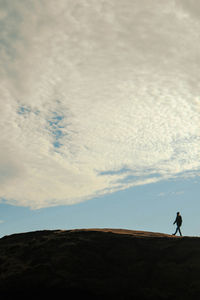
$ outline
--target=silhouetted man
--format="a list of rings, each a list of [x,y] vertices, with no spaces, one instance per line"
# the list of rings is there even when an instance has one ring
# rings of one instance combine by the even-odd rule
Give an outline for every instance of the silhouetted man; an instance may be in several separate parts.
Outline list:
[[[180,236],[182,236],[182,234],[180,228],[182,224],[182,218],[179,211],[178,213],[177,211],[177,215],[175,220],[173,224],[177,224],[177,227],[175,233],[172,235],[177,235],[175,234],[179,231]]]

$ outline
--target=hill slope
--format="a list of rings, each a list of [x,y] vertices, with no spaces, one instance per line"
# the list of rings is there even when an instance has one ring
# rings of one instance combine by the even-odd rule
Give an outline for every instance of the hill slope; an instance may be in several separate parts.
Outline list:
[[[83,229],[81,230],[68,230],[40,231],[10,235],[0,239],[0,294],[6,294],[12,291],[21,293],[35,295],[41,296],[49,292],[56,295],[64,291],[65,295],[84,296],[91,299],[141,299],[191,299],[200,294],[200,238],[188,237],[179,238],[163,234],[119,229]]]

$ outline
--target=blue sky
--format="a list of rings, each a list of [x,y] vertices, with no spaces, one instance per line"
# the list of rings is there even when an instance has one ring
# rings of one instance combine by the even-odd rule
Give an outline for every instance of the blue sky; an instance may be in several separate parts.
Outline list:
[[[170,180],[148,185],[135,187],[109,195],[84,202],[83,203],[70,206],[62,206],[32,210],[28,208],[18,207],[5,204],[0,204],[1,212],[0,219],[5,222],[0,224],[0,236],[8,235],[13,233],[47,229],[61,229],[66,230],[76,228],[123,228],[135,230],[142,230],[172,234],[176,226],[172,224],[176,216],[177,211],[181,212],[183,219],[182,234],[188,236],[200,236],[200,228],[199,215],[200,211],[199,198],[199,192],[200,184],[199,177],[189,179]]]
[[[200,163],[200,75],[199,71],[200,61],[200,23],[199,19],[200,5],[197,1],[179,0],[162,1],[158,0],[58,0],[55,6],[55,0],[0,0],[0,82],[0,204],[1,208],[0,215],[2,234],[46,228],[104,227],[121,227],[145,230],[171,232],[170,223],[178,209],[182,212],[186,221],[184,229],[186,234],[198,234],[198,218],[193,218],[198,212],[197,192],[199,187]]]

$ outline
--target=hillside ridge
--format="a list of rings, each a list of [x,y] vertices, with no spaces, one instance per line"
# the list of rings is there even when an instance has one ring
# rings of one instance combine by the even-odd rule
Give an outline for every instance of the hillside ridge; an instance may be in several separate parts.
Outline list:
[[[0,295],[8,294],[12,291],[27,295],[28,290],[34,297],[45,296],[49,293],[56,296],[60,295],[64,292],[70,295],[81,297],[86,296],[90,299],[138,299],[190,299],[199,295],[200,289],[200,237],[178,237],[162,233],[112,228],[90,228],[92,229],[44,230],[12,234],[0,239]]]

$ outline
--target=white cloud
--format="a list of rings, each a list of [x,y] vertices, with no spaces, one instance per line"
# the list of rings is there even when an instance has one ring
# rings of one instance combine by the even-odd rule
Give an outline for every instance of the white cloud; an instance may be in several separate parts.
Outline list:
[[[164,192],[159,193],[158,195],[159,197],[170,196],[175,196],[173,195],[177,196],[182,195],[186,192],[183,190],[179,190],[181,191],[170,191],[166,193]]]
[[[169,0],[165,3],[157,0],[119,1],[88,0],[82,1],[61,0],[55,4],[53,0],[13,2],[9,0],[0,2],[1,41],[2,49],[0,56],[2,62],[1,71],[1,96],[0,109],[1,113],[0,126],[1,130],[0,171],[0,197],[6,199],[10,203],[38,208],[53,205],[76,203],[92,197],[136,185],[149,183],[178,176],[192,176],[200,171],[200,121],[199,78],[200,50],[199,36],[200,24],[189,8],[180,1]]]

